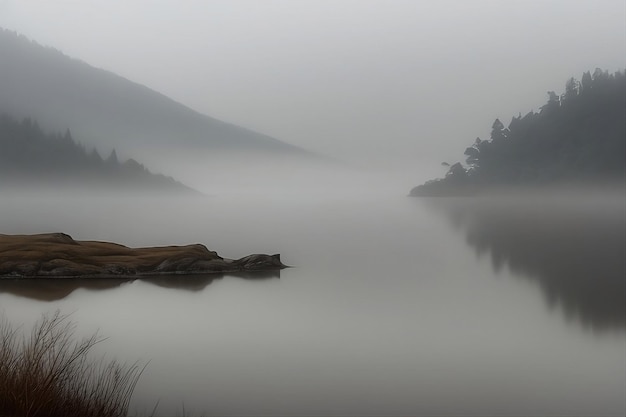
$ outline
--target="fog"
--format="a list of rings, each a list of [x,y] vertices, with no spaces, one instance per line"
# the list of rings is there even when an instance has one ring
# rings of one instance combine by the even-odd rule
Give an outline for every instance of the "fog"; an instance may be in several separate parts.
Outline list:
[[[149,363],[132,398],[131,414],[171,415],[625,415],[626,375],[625,265],[626,235],[623,163],[623,99],[609,87],[622,79],[601,71],[583,87],[577,83],[575,99],[559,97],[568,79],[599,67],[612,72],[626,68],[626,12],[623,1],[368,0],[168,1],[0,1],[0,26],[61,53],[0,30],[0,234],[67,233],[76,240],[108,241],[132,247],[202,244],[226,258],[237,259],[253,253],[280,254],[288,269],[263,274],[209,274],[110,279],[24,279],[0,276],[0,317],[27,331],[36,318],[56,310],[74,315],[79,335],[99,333],[108,338],[95,352],[128,363]],[[557,91],[554,109],[584,109],[564,115],[548,110],[517,121],[518,130],[491,127],[544,106],[547,91]],[[435,192],[447,197],[408,197],[414,185],[445,175]],[[467,170],[448,166],[473,154],[487,155]]]
[[[242,194],[261,194],[290,196],[295,199],[323,198],[343,194],[348,198],[359,194],[384,195],[406,195],[413,184],[413,176],[406,175],[406,171],[396,171],[350,164],[338,160],[303,157],[291,157],[251,152],[221,153],[206,156],[202,154],[179,154],[178,158],[171,158],[173,151],[165,158],[159,153],[146,152],[145,157],[149,166],[167,166],[167,173],[173,175],[185,184],[207,195]],[[442,168],[440,174],[446,173]]]
[[[261,1],[189,1],[183,6],[174,1],[62,2],[3,0],[0,4],[0,27],[15,30],[43,44],[147,86],[207,115],[253,129],[320,153],[368,166],[410,170],[418,166],[429,168],[426,175],[413,171],[416,183],[437,175],[439,162],[462,160],[462,151],[478,136],[487,139],[492,120],[526,113],[543,104],[548,90],[561,91],[567,78],[598,67],[614,71],[625,67],[626,31],[622,0],[501,2],[484,0],[464,1]]]

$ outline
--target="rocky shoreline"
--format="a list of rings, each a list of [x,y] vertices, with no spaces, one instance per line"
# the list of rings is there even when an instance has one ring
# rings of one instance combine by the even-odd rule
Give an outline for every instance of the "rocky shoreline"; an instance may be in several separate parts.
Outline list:
[[[230,259],[224,258],[200,244],[177,246],[130,248],[116,243],[95,241],[77,241],[67,234],[60,233],[29,235],[8,235],[0,234],[0,278],[132,278],[169,275],[219,274],[245,272],[250,273],[277,270],[287,267],[281,262],[279,254],[274,255],[254,254],[238,259]]]

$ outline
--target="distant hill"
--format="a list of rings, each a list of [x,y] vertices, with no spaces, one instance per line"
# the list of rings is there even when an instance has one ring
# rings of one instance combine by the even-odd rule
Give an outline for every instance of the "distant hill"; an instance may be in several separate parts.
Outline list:
[[[573,78],[567,80],[565,92],[560,96],[552,91],[548,92],[549,99],[539,112],[531,112],[524,116],[513,117],[507,129],[498,118],[493,124],[490,140],[476,139],[473,145],[465,150],[466,159],[465,164],[458,162],[450,165],[445,178],[429,181],[412,189],[410,194],[416,196],[469,195],[489,189],[520,186],[525,187],[552,185],[591,185],[604,184],[624,186],[626,163],[626,76],[624,70],[612,74],[597,68],[594,73],[585,72],[580,82]]]
[[[107,150],[114,148],[129,154],[142,154],[138,151],[148,149],[152,150],[233,151],[255,151],[309,155],[306,151],[268,136],[206,116],[140,84],[130,81],[111,72],[95,68],[81,61],[73,59],[54,49],[42,46],[16,33],[0,29],[0,113],[6,113],[18,118],[31,117],[39,121],[42,127],[62,131],[69,127],[85,143]]]
[[[102,158],[96,150],[87,151],[85,147],[76,143],[68,129],[64,134],[47,134],[42,131],[37,123],[28,118],[20,122],[6,115],[0,115],[0,190],[5,188],[44,187],[50,186],[56,188],[67,186],[88,187],[92,189],[126,190],[135,192],[158,191],[193,193],[191,189],[169,177],[152,173],[135,160],[130,159],[122,163],[118,159],[114,150],[106,160]]]

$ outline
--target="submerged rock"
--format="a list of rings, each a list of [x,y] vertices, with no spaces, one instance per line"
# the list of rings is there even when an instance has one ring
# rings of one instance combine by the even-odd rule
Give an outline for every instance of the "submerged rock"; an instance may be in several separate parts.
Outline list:
[[[61,233],[30,235],[0,235],[0,277],[26,278],[129,277],[180,274],[204,274],[249,271],[264,271],[281,269],[287,267],[280,261],[280,255],[253,254],[237,260],[224,258],[200,244],[177,246],[130,248],[116,243],[93,241],[76,241],[68,235]]]

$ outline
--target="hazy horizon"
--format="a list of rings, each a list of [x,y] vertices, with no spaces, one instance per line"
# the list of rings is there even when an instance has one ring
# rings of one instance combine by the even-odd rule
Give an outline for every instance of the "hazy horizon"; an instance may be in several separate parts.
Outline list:
[[[285,142],[367,168],[401,170],[413,184],[426,179],[424,172],[436,176],[440,161],[458,161],[476,136],[485,139],[496,116],[507,125],[511,117],[537,109],[545,103],[547,90],[563,92],[566,80],[598,67],[614,72],[626,67],[626,45],[625,4],[621,1],[577,2],[413,1],[298,1],[242,1],[186,2],[184,7],[172,1],[83,2],[0,1],[0,27],[13,30],[41,44],[154,89],[202,113],[267,134]],[[170,173],[161,166],[153,169]]]

